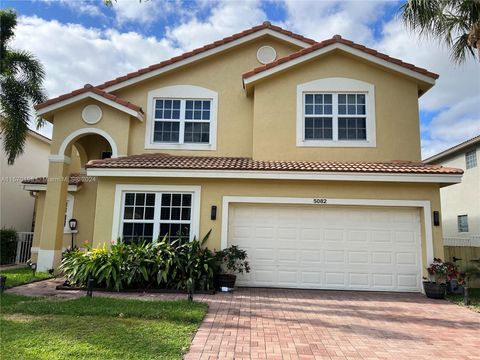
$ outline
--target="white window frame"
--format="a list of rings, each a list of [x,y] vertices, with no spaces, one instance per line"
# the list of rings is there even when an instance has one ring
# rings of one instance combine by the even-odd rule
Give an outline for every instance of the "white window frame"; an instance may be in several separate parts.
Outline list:
[[[153,90],[148,92],[147,107],[145,142],[145,149],[159,149],[182,150],[216,150],[217,144],[217,124],[218,102],[218,93],[209,89],[193,85],[174,85]],[[171,99],[182,100],[186,99],[199,100],[211,100],[210,119],[210,130],[209,143],[174,143],[154,142],[155,106],[155,99]],[[184,130],[182,126],[180,129],[180,140],[182,140],[184,135]],[[180,124],[185,123],[181,119]]]
[[[465,153],[465,160],[466,170],[474,168],[478,166],[476,149],[472,150]],[[468,157],[472,156],[471,157],[471,158]]]
[[[68,193],[67,195],[66,202],[66,210],[65,214],[66,218],[64,225],[64,233],[66,234],[70,234],[73,232],[72,231],[69,226],[69,220],[73,218],[74,198],[73,194]]]
[[[122,237],[122,229],[124,209],[124,201],[125,193],[187,193],[192,195],[190,229],[190,236],[189,240],[191,241],[195,238],[199,239],[200,213],[200,202],[201,186],[175,185],[148,185],[126,184],[117,184],[115,191],[115,199],[113,215],[112,235],[111,242],[116,245],[118,239]],[[155,210],[155,214],[158,214],[158,219],[154,217],[153,242],[157,242],[160,220],[159,221],[160,207],[160,196],[156,196]],[[175,221],[167,221],[170,223],[175,223]],[[139,220],[136,222],[143,222],[143,220]],[[149,219],[147,222],[151,222]]]
[[[376,147],[376,130],[375,107],[375,90],[374,85],[369,83],[358,80],[346,78],[325,78],[297,85],[297,100],[296,104],[297,108],[296,123],[296,143],[297,147]],[[366,95],[366,140],[338,140],[338,93],[360,93]],[[304,103],[305,93],[312,93],[333,94],[333,113],[332,118],[333,140],[305,140],[305,108]],[[330,117],[326,114],[325,117]]]

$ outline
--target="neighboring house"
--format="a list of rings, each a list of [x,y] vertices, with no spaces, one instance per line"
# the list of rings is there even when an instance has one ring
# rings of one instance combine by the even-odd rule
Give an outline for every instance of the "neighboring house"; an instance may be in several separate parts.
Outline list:
[[[464,174],[461,183],[440,189],[441,199],[443,230],[444,238],[448,239],[450,245],[459,244],[471,244],[476,246],[480,246],[480,135],[468,140],[429,158],[423,161],[427,164],[437,164],[442,166],[459,168],[464,170]]]
[[[13,228],[19,232],[31,232],[33,226],[35,203],[35,198],[30,194],[22,190],[21,182],[26,179],[45,175],[48,171],[51,140],[48,138],[32,130],[28,130],[23,153],[16,159],[14,164],[10,166],[7,161],[7,156],[2,147],[1,169],[1,193],[0,228]]]
[[[43,225],[35,237],[39,270],[59,265],[62,249],[70,243],[64,236],[65,202],[70,197],[72,206],[71,215],[78,220],[77,246],[86,241],[95,246],[141,238],[154,241],[159,237],[181,237],[187,241],[213,230],[206,246],[217,249],[236,244],[248,251],[252,272],[239,278],[239,285],[339,289],[399,291],[420,291],[424,269],[434,256],[443,257],[442,229],[433,222],[432,213],[440,210],[440,187],[461,182],[462,170],[421,163],[418,98],[435,84],[438,75],[337,36],[319,43],[267,23],[263,24],[192,51],[94,87],[90,85],[37,105],[37,114],[54,124],[48,183],[39,198],[43,208],[36,218]],[[72,147],[80,153],[82,177],[71,178],[70,183],[50,180],[69,176]]]

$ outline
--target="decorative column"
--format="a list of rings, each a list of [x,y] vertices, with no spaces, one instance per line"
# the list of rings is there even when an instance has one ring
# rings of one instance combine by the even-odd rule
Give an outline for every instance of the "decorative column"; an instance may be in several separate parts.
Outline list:
[[[69,178],[69,165],[71,160],[68,156],[58,155],[51,155],[47,183],[47,188],[44,206],[43,216],[37,263],[37,271],[45,271],[57,268],[60,263],[61,259],[64,231],[65,210]]]

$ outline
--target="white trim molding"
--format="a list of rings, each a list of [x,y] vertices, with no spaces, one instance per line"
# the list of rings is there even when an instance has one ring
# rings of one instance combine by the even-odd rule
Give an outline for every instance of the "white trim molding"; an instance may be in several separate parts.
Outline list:
[[[434,256],[431,206],[430,201],[404,200],[362,199],[349,199],[327,198],[319,205],[314,202],[317,198],[273,197],[259,197],[237,196],[223,196],[222,207],[221,249],[225,249],[228,245],[229,206],[233,203],[271,204],[309,205],[314,206],[330,206],[335,205],[362,206],[377,206],[400,207],[411,207],[423,209],[425,233],[425,251],[427,263],[432,263]],[[422,261],[420,265],[423,273]]]
[[[60,156],[66,157],[65,152],[68,146],[78,138],[84,135],[96,134],[101,136],[109,143],[112,150],[112,157],[118,157],[118,148],[115,141],[111,135],[105,131],[101,129],[95,128],[81,128],[74,131],[67,136],[63,141],[59,149],[58,154],[52,156],[62,157]]]
[[[48,158],[50,163],[61,163],[70,164],[71,162],[71,158],[62,154],[58,154],[60,155],[49,155],[49,157]]]
[[[334,44],[327,46],[286,62],[254,75],[243,79],[244,86],[247,87],[262,79],[294,66],[330,52],[337,49],[356,56],[387,68],[428,84],[433,86],[436,80],[431,77],[422,74],[418,72],[393,63],[347,45],[339,43],[334,43]]]
[[[141,112],[133,110],[126,106],[120,104],[114,101],[108,99],[91,91],[88,91],[72,97],[45,107],[41,109],[37,110],[37,115],[40,116],[63,107],[77,102],[83,100],[87,98],[91,98],[116,109],[128,114],[142,121],[143,121],[143,116]]]
[[[400,173],[396,174],[384,173],[330,172],[280,171],[252,171],[230,170],[214,170],[166,169],[127,169],[87,168],[87,176],[110,177],[138,177],[191,178],[213,178],[236,179],[264,179],[287,180],[316,180],[339,181],[358,181],[381,182],[408,182],[431,183],[461,183],[462,174],[410,174]]]
[[[298,46],[304,49],[312,45],[280,32],[270,29],[264,29],[238,39],[199,53],[198,54],[165,66],[160,68],[121,82],[107,87],[103,91],[111,92],[139,82],[173,70],[211,56],[256,39],[267,35],[278,39]]]
[[[122,210],[123,194],[126,192],[167,192],[188,193],[192,194],[192,198],[191,215],[192,219],[190,233],[190,240],[197,238],[198,240],[200,233],[200,224],[201,192],[201,186],[191,185],[152,185],[130,184],[117,184],[115,188],[115,198],[114,202],[111,238],[112,243],[117,244],[117,239],[121,237]],[[155,236],[153,241],[156,241]]]
[[[296,143],[297,147],[376,147],[376,129],[375,106],[375,89],[374,85],[366,82],[354,79],[338,77],[332,78],[324,78],[297,85],[296,116]],[[338,117],[343,117],[338,112],[337,93],[355,93],[365,94],[366,104],[366,140],[338,140]],[[331,116],[326,115],[326,117],[332,117],[332,133],[333,137],[332,140],[305,140],[305,117],[310,115],[304,115],[305,108],[304,99],[305,93],[317,93],[332,94],[333,100],[332,107],[333,111]]]
[[[217,144],[217,125],[218,103],[218,93],[212,90],[203,87],[192,85],[174,85],[152,90],[148,92],[145,143],[145,149],[159,149],[182,150],[216,150]],[[184,99],[207,100],[211,100],[210,119],[210,135],[208,144],[192,143],[166,143],[154,142],[153,137],[154,133],[153,129],[154,127],[155,101],[157,98],[168,99]],[[180,132],[184,131],[181,126]]]
[[[22,184],[24,190],[27,191],[46,191],[47,189],[47,185],[45,184]],[[77,192],[80,188],[82,186],[72,185],[68,185],[68,192]]]

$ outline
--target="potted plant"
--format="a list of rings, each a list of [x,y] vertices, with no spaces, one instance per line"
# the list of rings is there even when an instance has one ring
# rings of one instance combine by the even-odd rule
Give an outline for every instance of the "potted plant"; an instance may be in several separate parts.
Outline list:
[[[247,255],[246,251],[241,249],[234,245],[217,252],[216,255],[219,265],[220,272],[215,277],[215,285],[218,290],[222,290],[222,288],[226,288],[230,289],[234,288],[236,280],[236,272],[241,274],[250,272],[249,262],[247,260]]]
[[[423,284],[426,296],[429,298],[437,299],[441,299],[445,298],[446,288],[446,282],[448,270],[448,265],[438,258],[434,258],[434,260],[427,269],[429,276],[428,281],[424,281]]]

